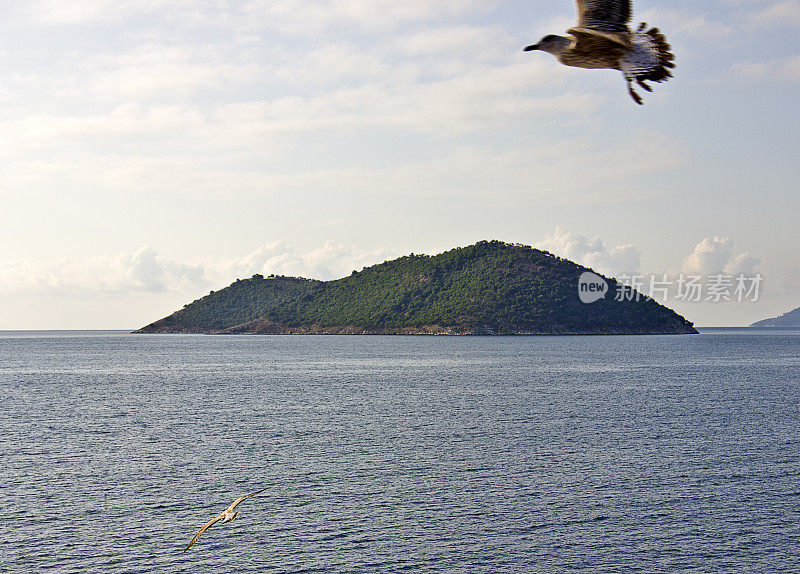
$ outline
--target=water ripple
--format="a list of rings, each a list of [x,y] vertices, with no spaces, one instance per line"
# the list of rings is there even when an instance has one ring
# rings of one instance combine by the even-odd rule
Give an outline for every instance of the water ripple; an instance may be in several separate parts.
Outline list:
[[[798,333],[729,333],[694,337],[448,338],[384,337],[156,337],[81,333],[27,336],[23,333],[0,335],[0,367],[2,484],[0,502],[7,519],[0,533],[1,572],[196,572],[200,571],[365,573],[426,572],[795,572],[800,558]],[[188,553],[181,552],[197,528],[239,495],[261,488],[268,491],[242,504],[237,521],[210,529]]]

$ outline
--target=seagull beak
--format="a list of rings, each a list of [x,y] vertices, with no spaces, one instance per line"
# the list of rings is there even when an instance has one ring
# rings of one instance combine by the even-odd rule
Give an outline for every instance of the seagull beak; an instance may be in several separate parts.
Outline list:
[[[537,42],[537,44],[526,46],[528,47],[524,48],[524,51],[530,51],[537,50],[539,49],[539,45]]]

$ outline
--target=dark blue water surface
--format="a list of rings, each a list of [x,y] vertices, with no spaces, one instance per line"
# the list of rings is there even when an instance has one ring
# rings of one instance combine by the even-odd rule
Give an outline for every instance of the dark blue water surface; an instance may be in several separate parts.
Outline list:
[[[0,333],[0,510],[0,570],[7,572],[510,572],[796,572],[800,570],[800,331],[711,331],[698,336],[638,337],[318,337],[134,336],[118,333]],[[268,490],[240,505],[236,521],[211,528],[187,553],[182,552],[198,527],[241,495],[264,487]]]

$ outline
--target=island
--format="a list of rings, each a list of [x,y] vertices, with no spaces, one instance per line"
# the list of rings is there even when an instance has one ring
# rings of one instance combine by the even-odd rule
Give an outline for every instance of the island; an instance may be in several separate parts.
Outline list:
[[[756,328],[788,328],[792,329],[796,328],[800,328],[800,307],[776,317],[755,322],[749,326]]]
[[[605,296],[589,304],[579,298],[579,278],[591,269],[529,246],[493,241],[482,241],[474,245],[453,249],[435,256],[413,254],[374,265],[337,280],[323,281],[294,277],[253,275],[186,305],[182,309],[139,330],[135,333],[257,334],[270,335],[306,334],[462,335],[697,334],[691,322],[656,301],[629,290],[623,295],[615,279],[597,275],[609,285]]]

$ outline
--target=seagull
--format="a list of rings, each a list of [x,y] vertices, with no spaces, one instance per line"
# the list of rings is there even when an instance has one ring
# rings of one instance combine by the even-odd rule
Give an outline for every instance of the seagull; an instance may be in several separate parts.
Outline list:
[[[632,17],[631,0],[576,0],[578,23],[566,32],[572,36],[547,35],[535,44],[526,47],[524,51],[540,50],[551,53],[564,65],[592,69],[613,69],[622,71],[627,82],[628,92],[637,104],[643,105],[642,99],[633,89],[634,80],[646,91],[653,92],[647,81],[662,82],[673,76],[669,69],[675,68],[674,56],[670,51],[670,46],[657,28],[647,29],[647,24],[641,23],[635,33],[627,27]]]
[[[245,500],[265,491],[267,489],[263,489],[258,491],[241,497],[237,499],[224,511],[216,517],[204,524],[197,532],[183,552],[186,552],[200,537],[206,530],[216,523],[221,521],[222,524],[229,522],[235,519],[239,512],[233,512],[233,509],[239,504]]]

